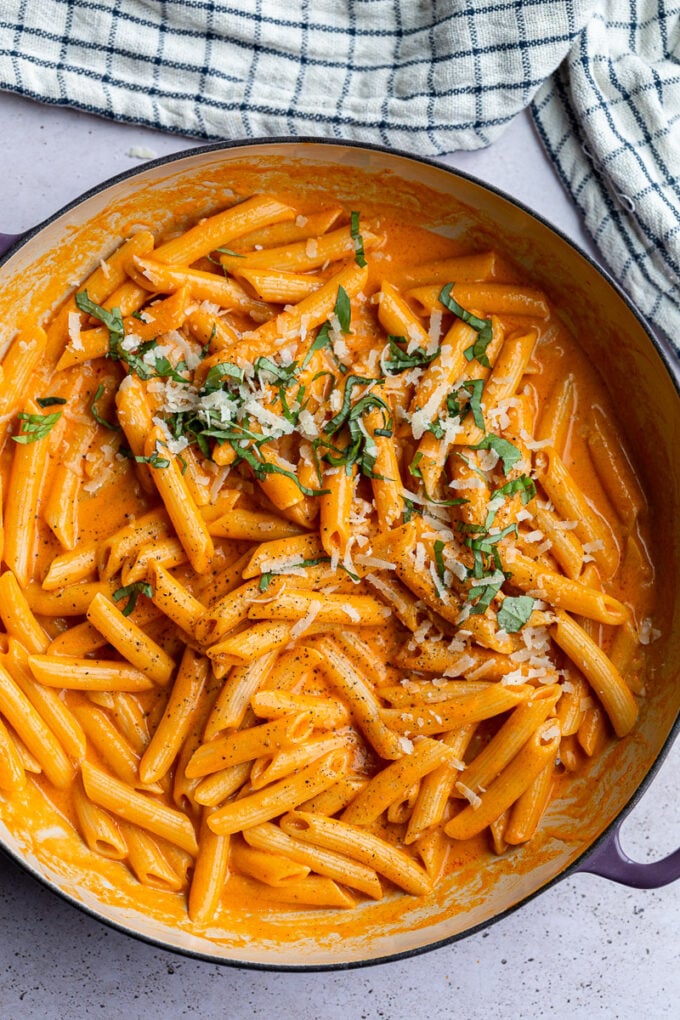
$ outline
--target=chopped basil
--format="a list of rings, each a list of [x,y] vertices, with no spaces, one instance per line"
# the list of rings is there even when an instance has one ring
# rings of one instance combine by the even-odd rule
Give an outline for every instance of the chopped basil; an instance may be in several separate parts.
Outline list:
[[[506,597],[498,611],[497,618],[499,627],[509,633],[517,633],[528,621],[534,608],[535,600],[529,596],[523,595],[516,597]]]
[[[161,456],[158,450],[155,450],[153,454],[148,456],[140,455],[136,455],[132,458],[138,463],[148,464],[155,469],[164,469],[170,466],[170,462],[168,459]]]
[[[480,443],[470,447],[470,449],[479,450],[491,449],[497,453],[502,462],[504,474],[507,474],[517,462],[521,460],[522,454],[518,448],[508,441],[492,433],[488,433]]]
[[[469,614],[474,615],[482,614],[487,610],[505,582],[507,576],[501,571],[497,569],[492,573],[487,576],[487,583],[480,585],[472,585],[468,593],[468,602],[470,603]]]
[[[472,414],[475,425],[483,431],[485,427],[481,403],[481,399],[484,387],[484,380],[480,379],[478,380],[470,380],[463,383],[463,387],[470,395],[468,407]]]
[[[269,357],[258,357],[254,363],[254,370],[257,375],[264,373],[271,378],[272,382],[288,383],[295,377],[297,369],[296,361],[286,365],[280,365],[275,362]]]
[[[291,569],[311,567],[319,565],[323,563],[330,563],[332,559],[328,556],[321,556],[315,558],[303,559],[296,563],[286,567],[284,571],[280,573],[274,570],[265,572],[261,575],[259,585],[259,590],[263,592],[266,591],[274,577],[284,576],[287,570]]]
[[[425,366],[431,363],[440,351],[438,349],[429,355],[423,348],[418,347],[410,352],[403,350],[398,344],[408,344],[405,337],[388,335],[388,344],[390,357],[382,359],[381,364],[388,375],[395,375],[412,368]]]
[[[189,384],[189,380],[180,373],[187,368],[185,361],[181,360],[174,368],[166,356],[156,356],[154,362],[155,374],[161,378],[170,378],[176,382],[187,385]]]
[[[343,428],[347,428],[350,438],[346,446],[341,448],[329,442],[322,436],[315,440],[312,445],[316,449],[321,446],[325,448],[324,458],[333,466],[344,466],[347,473],[351,472],[352,467],[355,463],[363,474],[372,478],[383,478],[372,471],[379,451],[373,435],[388,437],[392,436],[392,421],[388,405],[383,399],[374,392],[369,391],[352,404],[352,390],[357,386],[363,385],[384,384],[382,379],[349,375],[346,381],[341,408],[333,418],[324,424],[323,433],[330,438]],[[374,435],[368,431],[363,421],[363,415],[371,409],[379,409],[382,415],[382,426],[374,430]]]
[[[327,494],[331,491],[327,489],[312,489],[302,484],[295,472],[283,468],[276,464],[259,459],[250,448],[232,443],[237,456],[237,461],[243,460],[250,466],[257,479],[261,481],[269,474],[278,474],[289,478],[296,483],[303,495],[314,496]],[[264,437],[265,442],[269,437]]]
[[[139,595],[142,594],[149,598],[153,597],[153,589],[151,585],[145,582],[138,581],[126,586],[120,588],[113,592],[112,596],[113,600],[117,602],[127,597],[128,601],[121,611],[124,616],[129,616],[133,611],[136,605]]]
[[[345,334],[351,333],[351,306],[349,297],[343,286],[338,286],[337,298],[334,308],[334,312],[339,322],[341,331]]]
[[[445,542],[441,540],[435,540],[433,547],[434,557],[437,573],[440,579],[444,582],[445,576],[445,566],[443,556],[443,550],[445,546]]]
[[[37,398],[36,402],[43,409],[51,406],[64,405],[68,402],[65,398],[54,396],[42,398]]]
[[[238,382],[243,381],[243,370],[231,363],[227,362],[222,362],[211,367],[207,374],[201,391],[202,395],[210,394],[221,389],[224,378],[234,379]]]
[[[324,425],[324,431],[327,435],[332,436],[346,424],[350,415],[352,409],[351,396],[352,389],[356,386],[361,385],[369,385],[375,383],[382,383],[382,380],[373,378],[351,375],[347,377],[344,390],[342,406],[336,415]],[[388,406],[383,401],[376,397],[376,400],[385,408]]]
[[[329,323],[325,322],[320,328],[314,341],[310,347],[301,365],[302,371],[306,368],[315,352],[330,346],[331,342],[329,330]]]
[[[262,573],[259,581],[258,588],[260,592],[266,592],[274,576],[272,571]]]
[[[17,415],[20,422],[20,432],[11,438],[17,443],[24,445],[30,444],[39,440],[47,436],[61,416],[63,412],[59,411],[44,415],[32,414],[22,412]]]
[[[354,242],[355,252],[355,262],[362,268],[367,265],[362,236],[360,232],[360,213],[357,211],[351,211],[351,217],[350,228],[351,236]]]
[[[157,347],[157,340],[151,340],[140,344],[136,351],[126,351],[122,345],[125,335],[124,322],[119,308],[115,308],[110,311],[90,300],[87,291],[76,293],[75,300],[78,309],[98,320],[109,330],[109,349],[106,355],[114,360],[121,361],[144,381],[153,378],[170,378],[179,383],[188,384],[188,380],[180,373],[187,368],[182,360],[175,369],[165,356],[157,356],[153,368],[145,362],[144,356]]]
[[[463,308],[451,295],[455,283],[449,283],[443,287],[440,293],[439,300],[445,307],[477,332],[477,338],[473,344],[464,351],[465,358],[469,361],[475,359],[485,367],[490,368],[490,363],[486,354],[486,350],[492,339],[492,327],[491,320],[478,318]]]
[[[534,481],[528,476],[523,474],[509,481],[492,493],[492,499],[500,495],[507,496],[520,492],[522,504],[525,505],[531,501],[536,495],[536,486]]]
[[[469,501],[463,497],[458,497],[448,500],[439,500],[429,495],[427,491],[420,466],[419,466],[423,456],[422,452],[417,452],[409,465],[408,470],[411,475],[421,481],[425,497],[427,501],[435,505],[442,506],[457,506],[465,504]]]
[[[97,389],[94,397],[90,406],[91,412],[96,422],[107,429],[114,431],[120,431],[121,427],[119,424],[110,422],[101,416],[97,410],[96,405],[103,395],[105,391],[104,385],[100,384]]]
[[[120,308],[115,308],[110,311],[90,300],[86,290],[75,294],[75,303],[79,310],[101,322],[109,331],[110,354],[113,351],[117,352],[120,344],[124,338],[124,324]],[[117,353],[111,356],[121,357]]]
[[[246,255],[242,253],[238,253],[227,247],[219,247],[214,250],[222,254],[225,254],[232,257],[241,258],[246,258]]]

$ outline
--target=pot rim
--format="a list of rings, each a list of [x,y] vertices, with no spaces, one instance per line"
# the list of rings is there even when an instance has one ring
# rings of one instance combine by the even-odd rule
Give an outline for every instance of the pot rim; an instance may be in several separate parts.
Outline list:
[[[663,334],[654,332],[637,306],[611,274],[562,230],[518,199],[469,173],[450,166],[434,158],[415,154],[403,149],[377,144],[307,135],[299,136],[290,135],[228,140],[195,146],[162,156],[121,172],[90,188],[22,234],[0,258],[0,270],[21,249],[63,215],[113,186],[141,176],[145,172],[205,154],[242,148],[316,145],[330,148],[351,148],[394,156],[416,164],[424,164],[478,186],[516,207],[556,235],[586,261],[590,267],[608,283],[637,320],[661,359],[676,392],[680,398],[680,362]],[[512,905],[464,931],[412,948],[371,958],[331,963],[282,964],[229,959],[198,950],[169,944],[161,939],[146,935],[100,913],[93,907],[80,901],[41,873],[21,855],[0,842],[0,851],[40,885],[97,921],[123,934],[160,949],[221,966],[268,972],[319,972],[351,970],[405,960],[439,949],[475,935],[508,916],[561,881],[586,870],[587,861],[616,836],[622,824],[646,792],[680,732],[680,711],[667,736],[641,781],[628,800],[601,834],[562,871]]]

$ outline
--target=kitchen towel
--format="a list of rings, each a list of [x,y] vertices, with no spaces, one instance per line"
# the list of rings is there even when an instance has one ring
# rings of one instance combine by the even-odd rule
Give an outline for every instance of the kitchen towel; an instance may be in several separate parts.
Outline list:
[[[538,129],[566,185],[581,208],[602,255],[642,310],[673,339],[680,338],[680,210],[678,140],[680,109],[679,41],[680,5],[656,0],[500,0],[475,3],[446,0],[226,0],[0,0],[0,87],[47,102],[67,105],[116,119],[209,139],[295,134],[351,139],[432,155],[490,145],[519,111],[532,103]]]

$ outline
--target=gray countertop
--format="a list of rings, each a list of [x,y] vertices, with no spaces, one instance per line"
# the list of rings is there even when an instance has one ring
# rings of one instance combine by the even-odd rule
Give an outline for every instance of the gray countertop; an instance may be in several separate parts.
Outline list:
[[[680,997],[680,882],[659,891],[632,890],[586,874],[567,878],[484,931],[445,948],[403,961],[339,973],[273,973],[221,967],[164,952],[108,929],[57,898],[4,858],[0,858],[0,1019],[94,1017],[157,1020],[179,1017],[301,1017],[328,1020],[398,1020],[415,1016],[438,1018],[632,1017],[656,1018],[677,1016]],[[0,94],[0,232],[19,232],[34,225],[91,186],[140,163],[135,148],[160,156],[196,144],[192,140],[166,135]],[[542,151],[526,114],[517,119],[498,143],[484,151],[453,154],[444,161],[501,188],[539,212],[592,252],[577,214]],[[680,799],[677,795],[680,745],[670,751],[651,786],[622,827],[624,848],[636,859],[649,862],[675,849],[680,833]]]

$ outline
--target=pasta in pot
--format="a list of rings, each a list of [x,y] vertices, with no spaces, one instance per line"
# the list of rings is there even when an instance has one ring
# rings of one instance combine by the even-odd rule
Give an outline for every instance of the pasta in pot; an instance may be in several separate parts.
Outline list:
[[[0,653],[0,787],[9,798],[34,782],[66,812],[92,851],[128,867],[142,884],[184,898],[195,926],[219,923],[220,907],[239,888],[266,901],[343,909],[394,890],[425,897],[447,873],[462,843],[473,853],[503,852],[532,838],[551,799],[586,759],[634,729],[644,688],[643,647],[652,637],[653,571],[647,550],[645,495],[620,440],[601,387],[541,293],[492,252],[461,253],[452,242],[368,208],[360,211],[288,197],[254,195],[163,241],[142,230],[123,242],[44,325],[23,326],[4,355],[0,401],[3,411],[3,562],[0,613],[5,630]]]

